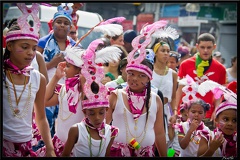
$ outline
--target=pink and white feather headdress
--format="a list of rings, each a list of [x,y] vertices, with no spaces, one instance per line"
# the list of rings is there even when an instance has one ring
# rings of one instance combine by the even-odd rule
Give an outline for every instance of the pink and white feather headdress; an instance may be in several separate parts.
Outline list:
[[[102,22],[92,30],[95,32],[101,32],[111,37],[118,35],[121,35],[123,33],[123,29],[122,25],[118,24],[115,23],[120,23],[124,21],[127,18],[123,17],[114,17],[116,18],[112,18]]]
[[[151,80],[152,78],[152,70],[147,66],[140,63],[146,58],[146,48],[149,44],[151,41],[151,35],[158,29],[164,27],[167,23],[167,21],[158,21],[154,23],[149,25],[147,25],[147,24],[142,27],[146,27],[145,28],[142,33],[133,39],[132,42],[133,49],[129,54],[127,57],[127,59],[128,63],[126,67],[126,71],[130,70],[134,70],[145,73]],[[136,58],[134,57],[136,52],[139,52],[139,56]],[[141,43],[140,44],[140,40],[144,40],[143,39],[145,40]]]
[[[178,37],[179,39],[179,35],[176,29],[171,27],[172,26],[168,26],[168,27],[161,28],[157,30],[157,31],[152,34],[152,37],[159,38],[168,38],[168,37],[172,39],[173,40],[177,39]]]
[[[67,47],[64,52],[65,56],[66,57],[64,57],[67,62],[77,67],[82,67],[83,63],[82,56],[84,54],[85,50],[77,46],[71,47],[72,46],[67,46]]]
[[[222,97],[222,95],[225,101],[223,102],[217,107],[215,116],[216,116],[221,112],[227,109],[237,109],[237,94],[232,91],[226,87],[218,83],[211,80],[207,80],[205,81],[199,85],[198,92],[203,96],[205,96],[207,92],[211,91],[213,94],[215,99],[218,99]]]
[[[82,107],[83,109],[87,109],[103,107],[109,107],[109,104],[107,96],[108,92],[107,87],[105,87],[105,85],[101,83],[101,81],[104,77],[104,70],[102,66],[103,63],[115,61],[119,59],[121,54],[121,50],[118,47],[112,46],[107,47],[95,52],[99,44],[103,44],[104,43],[102,40],[98,39],[91,42],[86,51],[82,56],[84,63],[83,63],[81,72],[84,77],[86,78],[86,82],[83,87],[83,90],[87,98],[87,100],[82,100]],[[98,85],[99,89],[97,93],[94,93],[91,88],[91,84],[94,82]]]
[[[39,36],[39,32],[38,34],[41,24],[39,18],[38,19],[39,4],[35,3],[32,4],[31,8],[28,8],[25,3],[17,3],[18,8],[19,8],[22,13],[22,15],[17,19],[18,25],[20,28],[20,30],[10,31],[6,34],[6,42],[12,41],[13,40],[26,39],[30,39],[34,40],[38,42]],[[28,22],[28,16],[32,16],[34,23],[33,27],[32,28]]]
[[[197,99],[196,95],[198,91],[198,87],[199,87],[197,83],[193,80],[193,78],[188,75],[186,75],[186,77],[180,80],[178,80],[179,84],[180,85],[184,85],[184,88],[183,86],[182,90],[185,94],[182,98],[182,100],[183,104],[179,107],[183,108],[187,108],[191,103],[192,102],[194,102],[198,100],[198,97]]]

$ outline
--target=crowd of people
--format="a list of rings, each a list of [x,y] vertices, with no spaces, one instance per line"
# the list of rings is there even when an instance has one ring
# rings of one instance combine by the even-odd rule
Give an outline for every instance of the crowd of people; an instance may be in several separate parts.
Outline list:
[[[124,31],[121,22],[126,18],[117,17],[102,21],[91,30],[101,32],[103,36],[91,42],[87,48],[83,48],[77,36],[77,22],[79,18],[76,12],[84,3],[75,3],[71,6],[59,6],[50,24],[49,34],[43,37],[39,37],[40,22],[38,18],[38,10],[39,4],[33,3],[31,8],[27,8],[24,3],[16,3],[23,14],[17,19],[11,20],[7,28],[3,57],[3,129],[2,152],[4,157],[224,157],[228,158],[237,157],[237,57],[232,58],[231,67],[227,68],[217,59],[220,52],[215,52],[217,46],[214,35],[205,32],[197,37],[196,52],[192,53],[188,46],[180,45],[174,50],[171,42],[178,38],[177,34],[168,33],[168,21],[162,20],[144,26],[139,34],[132,30]],[[28,24],[27,17],[32,15],[33,25]]]

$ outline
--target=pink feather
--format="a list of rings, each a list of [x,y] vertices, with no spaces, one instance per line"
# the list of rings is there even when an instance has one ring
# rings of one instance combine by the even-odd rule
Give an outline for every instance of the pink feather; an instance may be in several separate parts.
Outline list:
[[[114,17],[116,18],[112,18],[105,21],[99,24],[101,25],[110,24],[116,22],[116,23],[120,23],[124,21],[125,20],[127,19],[124,17]]]
[[[211,90],[214,95],[214,98],[217,99],[218,99],[222,96],[223,92],[220,88],[217,87]]]
[[[149,32],[151,30],[155,30],[165,26],[168,22],[164,20],[159,20],[161,21],[154,22],[153,24],[147,25],[145,29],[144,28],[144,32]]]

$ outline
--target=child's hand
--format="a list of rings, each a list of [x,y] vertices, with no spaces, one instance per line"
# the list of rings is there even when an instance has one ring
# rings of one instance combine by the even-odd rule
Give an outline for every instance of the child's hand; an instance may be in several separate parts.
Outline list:
[[[199,124],[198,120],[193,119],[190,125],[189,131],[190,130],[192,132],[196,130],[199,125]]]
[[[59,79],[63,77],[64,75],[65,77],[64,69],[66,66],[66,62],[60,62],[57,67],[55,74],[55,77],[56,75]]]
[[[211,136],[210,137],[210,142],[209,146],[212,150],[216,151],[223,143],[225,140],[225,139],[222,134],[222,133],[219,134],[214,136],[213,140]]]

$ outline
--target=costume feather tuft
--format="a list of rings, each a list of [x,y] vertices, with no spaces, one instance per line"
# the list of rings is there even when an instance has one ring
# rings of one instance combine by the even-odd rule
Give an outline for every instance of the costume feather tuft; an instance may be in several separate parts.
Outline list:
[[[108,24],[104,25],[101,25],[97,26],[92,30],[95,32],[101,32],[105,34],[106,34],[111,37],[122,34],[123,33],[123,29],[122,25],[116,24]]]
[[[178,33],[176,29],[169,26],[170,27],[165,28],[161,28],[156,31],[155,32],[152,36],[152,37],[159,38],[166,38],[168,37],[172,39],[173,40],[178,39],[176,38],[180,38],[179,37]]]
[[[153,32],[154,32],[158,29],[162,28],[163,27],[167,24],[167,21],[163,20],[159,20],[161,21],[157,21],[151,24],[146,23],[142,28],[140,32],[142,34],[144,32],[149,32],[151,30]]]
[[[203,82],[199,85],[198,89],[198,93],[202,95],[203,96],[205,96],[207,92],[208,92],[215,89],[216,88],[222,85],[220,85],[220,84],[211,80],[207,80]]]
[[[109,62],[118,61],[121,55],[121,51],[118,47],[114,46],[109,46],[107,47],[102,49],[96,52],[96,56],[95,63],[105,63]]]

